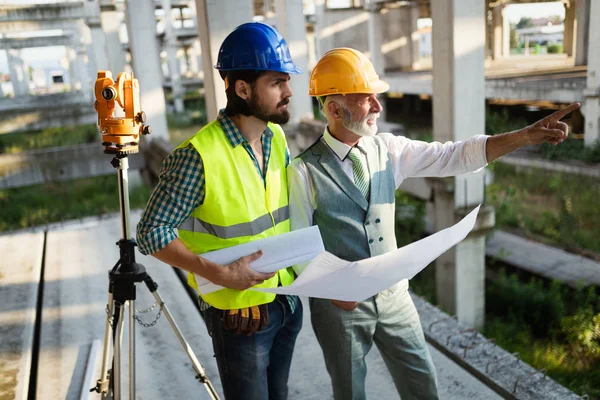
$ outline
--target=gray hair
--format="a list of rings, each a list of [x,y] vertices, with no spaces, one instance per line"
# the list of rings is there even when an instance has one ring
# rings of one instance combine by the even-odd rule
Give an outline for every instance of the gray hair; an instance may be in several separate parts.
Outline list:
[[[324,116],[328,119],[329,117],[328,105],[332,101],[340,106],[343,110],[347,109],[346,98],[346,97],[340,94],[335,94],[337,95],[330,95],[325,97],[324,101],[322,101],[322,105],[321,110]]]

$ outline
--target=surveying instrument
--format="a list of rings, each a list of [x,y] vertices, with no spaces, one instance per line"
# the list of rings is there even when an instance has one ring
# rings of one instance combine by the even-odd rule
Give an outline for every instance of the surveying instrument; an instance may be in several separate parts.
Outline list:
[[[157,290],[158,286],[146,271],[144,266],[135,262],[135,240],[130,236],[129,213],[130,214],[127,171],[128,167],[128,155],[138,153],[140,136],[152,133],[150,127],[145,125],[146,115],[140,108],[138,80],[128,73],[120,73],[114,82],[110,71],[99,71],[95,85],[95,105],[105,153],[115,155],[110,164],[117,169],[122,237],[117,243],[120,251],[120,257],[117,263],[109,272],[109,290],[103,352],[101,375],[96,384],[90,391],[100,393],[102,399],[120,400],[122,384],[121,376],[122,338],[126,306],[129,305],[129,399],[135,400],[135,315],[136,283],[144,282],[160,308],[159,312],[164,314],[176,336],[190,360],[199,380],[205,387],[211,399],[219,400],[219,397],[201,365],[182,334]],[[115,117],[114,113],[117,102],[125,113],[125,117]],[[111,336],[112,331],[113,352],[112,367],[108,369]]]

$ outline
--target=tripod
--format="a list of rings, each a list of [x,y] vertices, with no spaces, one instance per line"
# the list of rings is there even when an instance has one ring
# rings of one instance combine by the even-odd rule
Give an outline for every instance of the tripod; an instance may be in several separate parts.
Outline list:
[[[118,181],[122,238],[118,243],[120,254],[119,260],[109,272],[109,292],[107,308],[107,319],[105,328],[101,375],[95,387],[89,391],[101,393],[103,399],[121,400],[121,362],[122,352],[121,348],[125,311],[125,307],[129,305],[129,399],[135,400],[135,315],[136,283],[144,282],[167,319],[171,327],[192,363],[198,379],[205,387],[211,399],[218,400],[218,395],[200,363],[182,334],[157,290],[158,286],[146,271],[144,266],[135,262],[135,251],[136,241],[130,238],[128,181],[127,176],[128,162],[127,153],[118,151],[110,164],[118,170]],[[112,369],[108,371],[110,333],[112,328],[112,341],[114,349]]]

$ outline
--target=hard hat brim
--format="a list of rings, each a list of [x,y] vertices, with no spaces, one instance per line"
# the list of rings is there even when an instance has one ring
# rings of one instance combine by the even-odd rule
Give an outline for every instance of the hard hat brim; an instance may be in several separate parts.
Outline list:
[[[316,93],[312,92],[309,88],[309,96],[315,97],[335,95],[346,95],[351,94],[362,93],[377,94],[387,92],[390,88],[388,83],[380,79],[376,80],[377,81],[370,82],[370,86],[368,90],[360,91],[332,91]]]

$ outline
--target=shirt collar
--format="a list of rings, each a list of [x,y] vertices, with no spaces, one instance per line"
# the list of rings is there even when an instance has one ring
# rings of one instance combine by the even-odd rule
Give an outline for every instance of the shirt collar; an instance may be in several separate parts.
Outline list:
[[[247,141],[241,132],[226,113],[225,109],[221,109],[218,114],[217,119],[226,135],[232,147],[234,148],[243,143]],[[272,139],[273,134],[268,125],[263,134]]]
[[[325,142],[336,155],[340,160],[344,161],[352,149],[352,147],[340,141],[332,136],[327,125],[324,131],[323,138]],[[356,146],[360,151],[364,153],[364,149],[362,148],[361,143],[363,139],[361,138]]]

